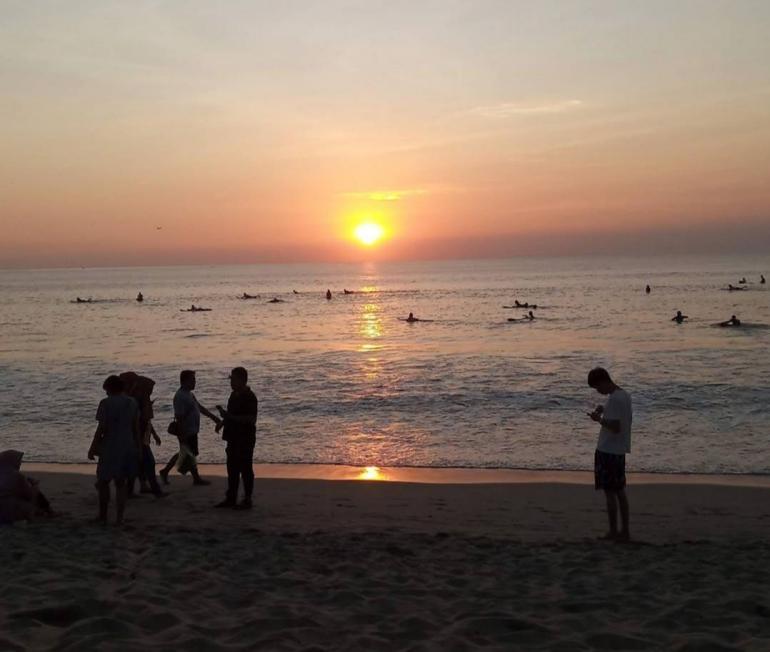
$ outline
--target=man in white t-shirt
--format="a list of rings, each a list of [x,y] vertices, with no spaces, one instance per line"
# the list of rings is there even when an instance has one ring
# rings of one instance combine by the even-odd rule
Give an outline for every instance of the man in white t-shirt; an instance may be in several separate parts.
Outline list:
[[[588,385],[609,398],[604,406],[600,405],[588,416],[601,425],[595,455],[595,489],[605,491],[609,524],[609,532],[602,538],[619,542],[626,542],[630,539],[628,499],[626,495],[625,456],[631,449],[632,404],[630,395],[613,382],[607,370],[598,367],[591,370],[588,375]],[[621,513],[621,528],[619,531],[617,517],[618,505]]]
[[[198,436],[200,428],[200,417],[202,413],[212,420],[217,427],[221,427],[221,419],[199,403],[193,392],[196,386],[196,379],[195,372],[191,370],[183,370],[180,374],[180,387],[174,395],[173,404],[175,419],[177,424],[180,452],[174,455],[159,473],[164,484],[169,484],[168,476],[171,470],[175,465],[180,473],[190,472],[193,478],[193,485],[210,485],[209,481],[203,479],[199,474],[197,466],[198,444]]]

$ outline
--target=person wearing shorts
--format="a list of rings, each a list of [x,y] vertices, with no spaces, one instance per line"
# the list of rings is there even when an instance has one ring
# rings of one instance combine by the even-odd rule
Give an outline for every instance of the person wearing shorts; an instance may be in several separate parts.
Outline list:
[[[609,531],[601,538],[618,542],[626,542],[630,540],[629,516],[629,507],[626,491],[625,456],[631,449],[632,404],[630,394],[614,383],[606,369],[598,367],[591,370],[588,375],[588,385],[601,394],[608,397],[605,405],[599,405],[589,415],[592,420],[600,424],[600,430],[595,454],[594,465],[595,490],[604,490],[609,524]],[[622,521],[618,529],[618,507]]]

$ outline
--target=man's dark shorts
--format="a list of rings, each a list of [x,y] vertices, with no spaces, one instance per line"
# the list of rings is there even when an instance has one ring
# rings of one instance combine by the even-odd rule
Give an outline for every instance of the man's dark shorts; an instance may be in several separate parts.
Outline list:
[[[625,466],[625,455],[619,455],[602,452],[597,450],[595,453],[595,490],[619,491],[624,489],[626,485]]]

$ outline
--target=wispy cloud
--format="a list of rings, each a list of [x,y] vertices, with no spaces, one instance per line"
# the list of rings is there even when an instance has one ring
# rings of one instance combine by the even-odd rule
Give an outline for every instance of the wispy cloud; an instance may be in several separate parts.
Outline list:
[[[530,115],[562,113],[575,110],[584,106],[584,102],[577,99],[559,101],[544,103],[532,103],[510,102],[475,107],[469,110],[470,114],[476,115],[487,118],[500,119],[520,115]]]
[[[411,197],[425,195],[429,193],[428,189],[416,188],[417,189],[393,190],[365,191],[346,192],[342,193],[342,196],[359,199],[366,199],[374,201],[397,201],[407,197]]]

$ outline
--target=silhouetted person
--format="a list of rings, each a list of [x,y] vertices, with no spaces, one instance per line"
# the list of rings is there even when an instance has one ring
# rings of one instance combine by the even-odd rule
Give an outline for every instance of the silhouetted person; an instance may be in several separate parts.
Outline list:
[[[536,320],[535,319],[535,317],[531,309],[525,316],[524,314],[524,318],[530,321]]]
[[[651,292],[651,288],[649,284],[647,284],[645,290],[646,294],[650,294]]]
[[[733,291],[743,291],[746,289],[744,288],[735,286],[731,284],[728,285],[728,290]]]
[[[162,497],[166,495],[161,489],[156,478],[155,460],[151,447],[151,437],[160,446],[161,441],[152,423],[154,415],[152,395],[155,383],[152,379],[139,375],[134,372],[123,372],[119,377],[124,383],[125,393],[136,401],[139,413],[140,452],[137,477],[140,483],[140,493],[152,493],[157,497]],[[127,492],[129,497],[133,496],[135,476],[128,479]]]
[[[136,299],[137,302],[143,302],[144,300],[144,298],[142,292],[140,291],[137,296]]]
[[[765,279],[764,275],[760,275],[760,284],[764,284],[766,283],[766,279]]]
[[[85,299],[79,298],[81,297],[76,297],[76,303],[91,303],[92,301],[92,299],[91,298]]]
[[[242,299],[246,300],[249,299],[254,299],[258,298],[258,295],[252,295],[244,292],[242,296]]]
[[[283,300],[276,297],[274,297],[274,298],[268,301],[268,303],[274,303],[272,304],[284,302],[283,301]]]
[[[688,316],[684,315],[678,310],[676,314],[671,320],[677,322],[678,324],[682,324],[685,319],[688,319]]]
[[[227,442],[226,450],[228,482],[225,500],[215,506],[222,508],[251,509],[252,505],[252,497],[254,480],[253,463],[253,455],[256,439],[256,425],[258,409],[258,399],[248,385],[248,371],[242,367],[236,367],[231,371],[230,382],[232,391],[226,409],[219,405],[217,407],[223,422],[223,440]],[[237,504],[238,486],[242,477],[244,497],[241,503]]]
[[[741,321],[734,315],[732,315],[730,319],[726,321],[720,323],[720,326],[726,327],[735,326],[741,326]]]
[[[20,520],[32,520],[38,516],[50,516],[54,514],[49,502],[40,490],[38,481],[21,473],[20,469],[23,453],[15,450],[0,451],[0,525],[13,523]]]
[[[331,289],[327,289],[326,295],[326,299],[329,300],[333,299],[332,298],[332,294],[330,290]]]
[[[405,321],[410,323],[419,321],[419,319],[415,317],[414,316],[412,312],[411,311]]]
[[[104,381],[103,388],[107,395],[99,404],[96,416],[98,424],[88,455],[89,460],[99,457],[97,468],[97,487],[99,495],[99,522],[106,523],[108,507],[110,499],[110,482],[114,482],[116,498],[117,524],[121,524],[123,520],[127,494],[127,483],[130,477],[136,474],[140,447],[139,412],[136,400],[124,394],[124,383],[117,375],[111,375]]]
[[[739,280],[739,284],[745,284],[747,283],[747,279],[744,277]]]
[[[609,527],[609,532],[602,538],[623,542],[630,540],[629,515],[629,507],[626,493],[625,456],[631,449],[632,404],[630,395],[613,382],[608,372],[602,368],[593,368],[588,375],[588,385],[609,398],[604,406],[599,405],[589,416],[601,426],[595,454],[595,489],[605,491]],[[618,531],[617,513],[619,505],[621,516],[621,529]]]
[[[200,403],[192,392],[196,386],[196,379],[195,372],[191,370],[183,370],[180,374],[180,387],[174,395],[173,403],[175,420],[177,427],[180,451],[172,457],[164,468],[159,473],[164,483],[168,485],[168,475],[171,469],[179,462],[178,471],[183,474],[190,472],[193,478],[193,485],[207,485],[211,483],[201,478],[197,469],[198,441],[198,435],[200,428],[200,415],[203,414],[220,426],[222,421]]]

